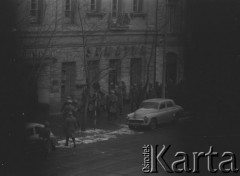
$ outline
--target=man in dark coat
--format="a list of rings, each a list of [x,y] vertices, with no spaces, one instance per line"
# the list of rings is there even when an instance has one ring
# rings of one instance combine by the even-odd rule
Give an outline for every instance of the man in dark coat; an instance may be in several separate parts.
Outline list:
[[[118,100],[117,104],[120,115],[121,114],[123,110],[123,95],[121,87],[117,86],[116,85],[115,92],[116,97],[117,95]]]
[[[74,145],[74,147],[76,147],[75,138],[76,123],[76,119],[73,115],[72,112],[69,112],[66,119],[65,120],[65,129],[66,141],[65,146],[68,146],[69,138],[71,138]]]
[[[107,102],[108,106],[108,120],[115,119],[116,121],[117,117],[117,105],[118,99],[116,95],[115,94],[114,90],[112,90],[111,89],[110,94],[108,97],[108,104]]]
[[[138,101],[138,93],[137,86],[135,83],[131,88],[129,93],[129,97],[131,106],[131,111],[132,111],[136,110]]]
[[[72,112],[73,114],[74,108],[74,107],[72,103],[73,103],[72,100],[73,99],[68,98],[67,100],[63,105],[61,109],[62,115],[64,119],[66,118],[69,112]]]
[[[51,145],[50,136],[51,131],[49,126],[49,122],[45,122],[44,124],[44,128],[41,128],[41,131],[39,133],[39,137],[42,138],[42,144],[43,150],[45,157],[46,157],[49,151],[49,145]]]
[[[149,85],[148,93],[147,94],[147,98],[149,99],[158,97],[157,96],[155,90],[155,89],[151,83]]]

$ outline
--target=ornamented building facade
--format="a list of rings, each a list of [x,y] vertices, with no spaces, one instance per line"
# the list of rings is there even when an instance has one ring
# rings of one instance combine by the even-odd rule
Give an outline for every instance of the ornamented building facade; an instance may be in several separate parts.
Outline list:
[[[49,104],[52,112],[59,110],[67,95],[79,99],[81,98],[82,88],[86,83],[86,77],[91,84],[97,80],[103,90],[108,93],[110,84],[117,84],[122,81],[126,84],[128,93],[132,84],[145,84],[148,79],[150,84],[156,82],[163,85],[163,80],[172,80],[176,85],[183,80],[184,60],[184,14],[185,0],[18,0],[17,8],[18,16],[18,20],[17,31],[19,35],[19,55],[29,67],[33,70],[36,75],[36,83],[38,99],[39,102]]]

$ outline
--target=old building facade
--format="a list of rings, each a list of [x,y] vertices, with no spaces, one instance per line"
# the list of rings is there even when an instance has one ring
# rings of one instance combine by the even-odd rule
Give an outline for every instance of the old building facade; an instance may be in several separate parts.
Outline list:
[[[157,82],[160,84],[165,84],[170,80],[175,84],[179,84],[183,79],[184,67],[184,0],[26,0],[18,0],[17,10],[18,14],[18,21],[17,30],[19,34],[19,55],[30,67],[34,67],[34,74],[36,74],[37,93],[39,102],[49,104],[51,112],[55,112],[59,111],[62,103],[68,95],[78,99],[81,99],[82,88],[86,83],[87,79],[91,84],[98,81],[103,91],[108,92],[111,84],[119,84],[122,80],[125,84],[128,92],[132,84],[145,84],[149,79],[149,83]]]

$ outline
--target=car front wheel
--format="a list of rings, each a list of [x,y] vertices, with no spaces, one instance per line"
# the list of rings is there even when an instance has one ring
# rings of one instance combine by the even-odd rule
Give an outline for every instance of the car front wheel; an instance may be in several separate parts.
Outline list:
[[[132,125],[128,125],[128,126],[130,130],[134,130],[134,127]]]
[[[153,130],[157,128],[157,123],[156,119],[151,119],[151,121],[149,125],[149,127],[152,131]]]

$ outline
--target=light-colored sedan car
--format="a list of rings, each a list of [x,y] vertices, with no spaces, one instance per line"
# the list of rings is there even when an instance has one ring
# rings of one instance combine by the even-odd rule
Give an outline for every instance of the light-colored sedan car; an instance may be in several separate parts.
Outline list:
[[[174,100],[170,99],[156,98],[157,99],[152,99],[144,100],[136,111],[127,115],[127,122],[130,129],[137,128],[135,127],[145,126],[149,127],[153,129],[157,128],[157,125],[161,123],[170,122],[176,122],[182,116],[183,112],[183,108],[180,106],[175,104]]]

